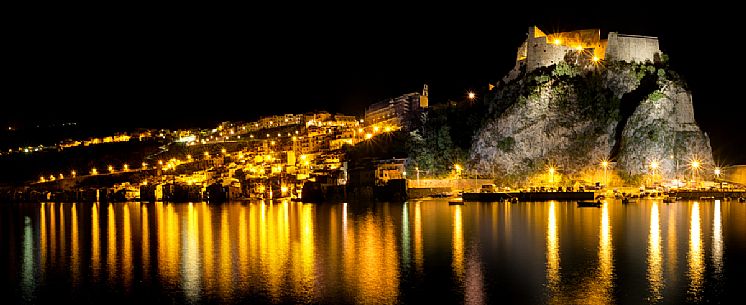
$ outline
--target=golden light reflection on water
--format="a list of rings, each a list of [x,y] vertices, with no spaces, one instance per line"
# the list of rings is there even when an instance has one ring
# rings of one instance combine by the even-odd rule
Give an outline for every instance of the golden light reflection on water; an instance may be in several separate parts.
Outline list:
[[[455,277],[459,283],[463,283],[464,271],[464,242],[461,205],[452,206],[452,257],[452,266]]]
[[[414,229],[414,247],[415,267],[417,272],[421,274],[423,266],[423,261],[422,228],[422,218],[421,205],[419,201],[415,203]]]
[[[367,303],[394,303],[398,296],[399,288],[399,270],[394,231],[389,215],[385,215],[383,221],[368,213],[361,221],[352,233],[357,235],[357,241],[355,255],[353,259],[354,264],[345,266],[345,270],[354,272],[355,268],[360,267],[355,276],[357,284],[358,300]]]
[[[659,208],[657,202],[653,201],[651,208],[650,227],[648,241],[647,276],[650,293],[649,301],[658,302],[662,299],[662,292],[664,284],[662,270],[662,255],[661,242],[660,225]]]
[[[49,209],[50,213],[49,239],[50,262],[56,263],[56,259],[57,255],[56,250],[57,237],[56,214],[56,210],[55,203],[50,203]]]
[[[548,287],[550,291],[554,294],[558,292],[560,280],[559,268],[560,266],[559,247],[556,217],[556,201],[550,201],[549,206],[547,224],[546,243],[547,251],[546,256],[547,260],[546,267]]]
[[[47,262],[47,252],[48,250],[47,245],[48,241],[47,234],[47,228],[46,221],[47,223],[46,214],[46,204],[42,203],[40,206],[40,239],[39,244],[40,260],[41,268],[46,270]]]
[[[59,208],[59,246],[60,244],[59,250],[59,254],[56,254],[56,257],[60,260],[57,264],[65,264],[64,260],[67,258],[65,247],[66,241],[65,226],[65,222],[64,203],[60,203]]]
[[[199,296],[200,284],[200,267],[201,263],[199,255],[198,240],[198,220],[193,203],[189,203],[186,218],[186,233],[183,237],[182,249],[181,249],[183,261],[181,268],[181,284],[187,298],[191,302],[195,302]]]
[[[210,204],[118,203],[89,204],[85,203],[49,203],[31,206],[30,223],[17,226],[16,248],[9,249],[17,260],[17,293],[32,296],[41,286],[37,282],[59,278],[58,272],[66,272],[62,285],[76,289],[90,289],[92,283],[125,293],[136,293],[142,285],[158,284],[179,302],[211,301],[230,303],[249,298],[260,303],[327,303],[334,299],[342,303],[393,303],[410,301],[421,291],[408,290],[430,274],[437,274],[450,285],[450,290],[436,292],[467,304],[492,303],[497,293],[507,293],[494,285],[517,275],[506,275],[501,270],[519,270],[522,283],[507,285],[511,288],[533,285],[549,293],[547,303],[583,303],[594,304],[620,302],[660,303],[684,301],[699,302],[711,300],[729,261],[727,242],[736,228],[726,221],[746,208],[716,202],[667,205],[651,200],[635,205],[604,204],[600,209],[576,209],[574,205],[559,202],[453,206],[437,203],[417,201],[401,205],[389,204],[354,205],[340,204],[307,204],[285,201]],[[623,268],[630,268],[623,278],[615,276]],[[613,236],[617,237],[620,254],[615,253]],[[677,243],[681,260],[676,267]],[[637,289],[631,297],[629,287]],[[496,269],[494,264],[508,265]]]
[[[131,223],[130,204],[124,204],[122,208],[123,226],[122,230],[123,234],[122,239],[122,244],[121,273],[125,288],[129,290],[132,280],[133,267],[132,262],[132,240]]]
[[[613,250],[609,212],[609,206],[608,202],[603,202],[601,209],[601,216],[599,230],[598,263],[597,273],[595,278],[591,279],[592,283],[587,297],[583,302],[587,304],[609,304],[613,302],[612,295],[613,282],[614,278]]]
[[[115,213],[113,203],[109,203],[107,211],[108,216],[107,239],[107,267],[109,280],[112,282],[117,274],[116,268],[117,264],[116,260],[117,258],[117,241],[116,226]]]
[[[100,266],[100,227],[99,218],[98,203],[93,203],[91,209],[91,264],[92,268],[91,268],[94,279],[98,278],[99,274]]]
[[[79,232],[78,227],[78,222],[77,207],[75,203],[73,203],[71,209],[71,252],[70,256],[71,262],[71,273],[73,280],[76,284],[79,280],[80,260]]]
[[[704,260],[703,247],[701,237],[701,230],[699,204],[696,200],[691,207],[690,229],[689,252],[687,257],[689,270],[688,269],[688,274],[690,281],[688,291],[688,296],[694,301],[700,301],[702,292],[704,276]]]
[[[142,267],[143,278],[148,279],[149,275],[150,265],[150,235],[148,207],[146,204],[141,204],[141,219],[140,217],[141,225],[141,240],[142,252],[141,250],[142,258]]]
[[[723,258],[723,248],[721,211],[721,204],[720,200],[715,200],[714,212],[713,221],[713,245],[712,256],[714,269],[716,274],[722,274]]]

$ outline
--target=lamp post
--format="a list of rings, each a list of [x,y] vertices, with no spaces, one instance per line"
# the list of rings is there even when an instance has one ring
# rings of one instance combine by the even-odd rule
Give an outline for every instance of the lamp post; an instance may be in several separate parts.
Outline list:
[[[548,171],[550,175],[550,183],[554,184],[553,178],[554,172],[555,174],[555,169],[554,167],[550,167]]]
[[[700,166],[700,162],[696,160],[695,160],[691,162],[692,172],[692,178],[693,186],[697,187],[696,186],[695,173],[698,169]]]
[[[715,167],[714,172],[716,179],[716,181],[715,182],[720,184],[719,187],[721,190],[722,188],[722,183],[719,178],[719,177],[721,173],[721,169],[719,167]]]
[[[605,187],[608,183],[607,178],[607,173],[608,161],[604,160],[601,163],[602,169],[603,167],[604,175],[604,185]]]
[[[419,175],[420,171],[418,166],[416,166],[415,169],[416,173],[417,185],[419,188],[420,184],[420,180]]]
[[[655,184],[656,180],[656,172],[659,165],[657,161],[654,160],[650,162],[651,174],[653,184]]]

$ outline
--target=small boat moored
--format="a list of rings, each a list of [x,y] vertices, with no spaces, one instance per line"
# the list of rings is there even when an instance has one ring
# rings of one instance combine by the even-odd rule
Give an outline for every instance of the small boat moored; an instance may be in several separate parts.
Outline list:
[[[600,207],[601,205],[601,201],[599,200],[595,201],[578,201],[577,204],[578,207]]]

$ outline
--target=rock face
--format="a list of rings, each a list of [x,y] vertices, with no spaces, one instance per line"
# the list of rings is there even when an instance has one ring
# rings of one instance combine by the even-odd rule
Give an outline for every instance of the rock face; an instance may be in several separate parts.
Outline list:
[[[628,175],[649,174],[651,161],[658,165],[655,172],[667,178],[687,174],[688,163],[695,158],[704,164],[712,164],[712,155],[708,137],[699,128],[694,120],[691,95],[674,73],[665,70],[662,64],[632,64],[621,62],[610,62],[593,69],[584,69],[563,63],[523,74],[511,82],[498,87],[488,105],[490,110],[481,128],[476,132],[470,153],[472,167],[482,173],[497,176],[526,176],[545,171],[548,164],[553,164],[571,177],[587,170],[598,169],[600,160],[609,159],[617,164],[613,170]]]
[[[643,174],[652,173],[659,174],[665,177],[681,177],[691,173],[690,163],[695,159],[704,165],[712,165],[713,161],[709,139],[707,135],[700,130],[694,119],[691,94],[684,89],[672,82],[666,82],[659,91],[655,91],[642,101],[627,121],[622,132],[619,155],[617,159],[621,168],[632,174]],[[656,163],[659,168],[653,169],[650,164]]]

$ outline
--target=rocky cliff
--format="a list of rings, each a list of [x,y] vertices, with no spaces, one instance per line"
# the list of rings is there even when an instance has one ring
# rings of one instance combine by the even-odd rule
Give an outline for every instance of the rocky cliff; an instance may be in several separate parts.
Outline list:
[[[473,168],[483,173],[501,177],[525,177],[544,172],[550,164],[567,178],[585,178],[584,173],[598,170],[601,160],[611,160],[613,167],[609,169],[625,177],[654,173],[666,178],[688,174],[690,160],[699,160],[703,165],[712,164],[712,155],[708,136],[701,131],[694,120],[691,94],[687,91],[685,83],[663,63],[632,64],[623,62],[606,62],[590,68],[561,63],[525,73],[509,83],[499,85],[487,101],[489,110],[481,128],[477,130],[469,155]],[[653,161],[659,166],[653,170],[650,165]]]

